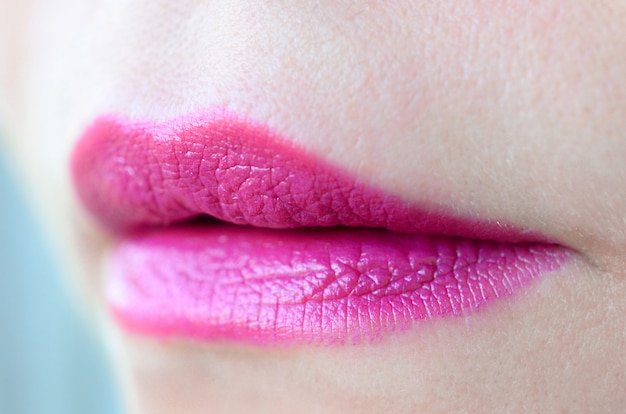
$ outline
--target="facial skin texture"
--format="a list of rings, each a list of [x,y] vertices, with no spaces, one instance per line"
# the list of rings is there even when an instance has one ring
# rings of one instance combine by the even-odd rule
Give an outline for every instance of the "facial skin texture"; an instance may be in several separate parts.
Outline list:
[[[73,278],[69,279],[98,314],[120,373],[130,413],[362,412],[621,412],[626,405],[626,69],[626,1],[531,2],[286,1],[69,1],[0,1],[0,114],[5,132],[5,148],[18,167]],[[195,344],[181,340],[157,341],[124,333],[109,320],[102,297],[101,264],[113,242],[86,216],[73,195],[66,166],[70,151],[86,125],[102,113],[116,112],[132,118],[164,120],[217,104],[267,124],[305,149],[402,198],[447,206],[465,216],[506,222],[544,234],[575,251],[571,264],[536,283],[513,300],[497,303],[470,317],[419,323],[412,329],[375,344],[341,348],[302,347],[274,350],[247,348],[225,344]]]

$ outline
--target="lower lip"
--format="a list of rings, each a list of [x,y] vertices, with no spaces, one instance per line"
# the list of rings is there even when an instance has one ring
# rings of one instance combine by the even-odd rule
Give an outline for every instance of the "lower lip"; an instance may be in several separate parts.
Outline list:
[[[339,228],[331,230],[272,230],[216,224],[176,227],[135,233],[119,243],[110,263],[107,291],[109,302],[119,322],[129,330],[160,337],[184,337],[211,342],[223,340],[258,345],[325,344],[356,344],[381,338],[388,332],[409,329],[415,321],[466,315],[499,298],[511,296],[543,274],[561,268],[570,254],[563,247],[538,243],[497,243],[459,238],[416,236],[377,230]]]

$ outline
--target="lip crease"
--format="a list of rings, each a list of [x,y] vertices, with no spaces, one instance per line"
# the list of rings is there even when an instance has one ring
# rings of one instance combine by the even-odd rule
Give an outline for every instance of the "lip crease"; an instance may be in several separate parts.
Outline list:
[[[413,204],[365,183],[347,172],[299,148],[265,126],[217,107],[165,122],[131,121],[115,114],[98,117],[78,141],[70,163],[77,193],[88,210],[110,231],[121,236],[109,260],[107,279],[107,301],[120,324],[133,331],[156,336],[181,336],[203,341],[227,340],[258,345],[301,344],[305,343],[346,344],[378,339],[392,331],[406,329],[418,320],[467,315],[491,301],[512,295],[543,274],[560,268],[568,259],[569,251],[539,234],[497,222],[463,218]],[[224,223],[190,224],[191,218],[211,216]]]

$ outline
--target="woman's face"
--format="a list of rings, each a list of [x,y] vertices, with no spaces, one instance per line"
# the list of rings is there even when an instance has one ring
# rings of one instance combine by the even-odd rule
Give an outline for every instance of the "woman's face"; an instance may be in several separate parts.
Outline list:
[[[5,132],[5,149],[20,170],[45,222],[76,278],[69,279],[97,309],[109,338],[131,412],[494,412],[617,412],[626,407],[626,37],[626,2],[621,0],[557,2],[247,1],[12,1],[0,1],[0,114]],[[139,122],[165,122],[218,107],[236,115],[239,130],[255,125],[282,139],[282,148],[297,148],[305,159],[346,175],[367,189],[428,213],[437,212],[485,227],[514,228],[514,236],[495,237],[498,246],[522,238],[548,250],[546,240],[558,244],[559,265],[541,266],[506,297],[471,304],[457,312],[412,317],[355,343],[327,345],[334,337],[322,329],[311,344],[294,335],[282,342],[217,332],[200,320],[199,327],[168,331],[152,309],[134,325],[122,304],[121,317],[112,318],[109,309],[125,299],[105,293],[111,261],[119,263],[120,232],[104,230],[76,197],[69,159],[86,128],[109,113],[123,120],[118,144],[122,149],[147,130]],[[100,153],[92,150],[95,180],[111,172],[99,166]],[[479,239],[482,231],[439,230],[431,231]],[[122,277],[122,293],[144,300],[142,295]],[[241,305],[237,299],[225,300],[221,311],[234,313]],[[247,134],[242,147],[259,145],[260,133]],[[495,267],[518,267],[523,258],[514,256],[508,264],[496,262]],[[198,137],[219,146],[226,134]],[[153,253],[146,266],[161,267],[161,259]],[[164,302],[164,319],[177,313]],[[148,321],[161,327],[152,331],[141,324]],[[262,323],[247,316],[244,327]],[[98,196],[115,198],[104,186]],[[77,151],[72,162],[79,163],[85,152]],[[90,164],[73,174],[89,174]],[[397,265],[389,259],[387,267],[392,274]],[[158,138],[155,131],[141,142]],[[310,173],[317,183],[320,169]]]

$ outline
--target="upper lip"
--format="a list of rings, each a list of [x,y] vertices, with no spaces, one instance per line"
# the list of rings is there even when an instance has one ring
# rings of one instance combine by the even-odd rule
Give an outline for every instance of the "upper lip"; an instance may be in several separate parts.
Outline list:
[[[208,111],[162,123],[129,121],[120,116],[109,115],[98,118],[86,131],[77,145],[72,160],[72,170],[76,188],[84,204],[105,226],[118,230],[127,230],[143,226],[166,225],[206,215],[231,223],[271,228],[321,227],[342,226],[383,228],[397,232],[455,236],[506,242],[545,241],[545,237],[499,221],[482,221],[445,213],[445,208],[426,208],[416,203],[411,203],[356,179],[347,172],[297,148],[264,126],[232,114],[223,109],[213,108]]]

